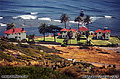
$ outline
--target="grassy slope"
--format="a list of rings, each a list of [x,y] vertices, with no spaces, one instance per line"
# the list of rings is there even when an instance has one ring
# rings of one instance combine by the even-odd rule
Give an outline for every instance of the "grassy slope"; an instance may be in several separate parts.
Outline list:
[[[53,47],[52,48],[48,48],[43,46],[27,45],[24,45],[20,44],[16,45],[10,44],[4,41],[1,41],[0,39],[0,65],[3,65],[0,68],[1,68],[0,73],[0,75],[7,74],[11,75],[15,74],[22,75],[24,74],[29,76],[29,79],[39,78],[44,79],[57,79],[58,77],[62,79],[72,79],[72,77],[79,78],[81,78],[83,74],[84,75],[97,75],[97,73],[93,73],[92,71],[96,72],[93,70],[87,68],[91,66],[93,67],[94,68],[92,69],[97,69],[98,71],[100,70],[96,67],[94,67],[92,65],[88,65],[84,63],[82,64],[76,64],[66,60],[57,55],[55,55],[47,54],[52,52],[55,53],[61,53],[58,50]],[[60,68],[57,68],[62,72],[56,72],[52,70],[51,70],[52,68],[52,65],[56,65],[54,66],[59,67],[60,65]],[[100,74],[104,74],[103,73],[106,74],[107,72],[106,73],[102,72],[102,73],[100,72]],[[12,67],[14,66],[19,66],[17,67]],[[49,67],[47,68],[42,68],[44,67]],[[41,51],[42,49],[43,51],[43,52]],[[31,73],[32,71],[32,75]]]

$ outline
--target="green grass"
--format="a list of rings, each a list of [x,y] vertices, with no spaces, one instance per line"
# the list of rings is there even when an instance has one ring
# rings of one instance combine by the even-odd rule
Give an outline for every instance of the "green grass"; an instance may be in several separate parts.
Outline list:
[[[105,45],[110,44],[104,40],[90,40],[92,41],[94,45]],[[108,41],[114,44],[120,43],[120,40],[118,38],[114,37],[110,37],[110,41],[109,39]],[[76,38],[74,39],[72,39],[68,41],[68,44],[77,44],[77,38],[76,40]],[[45,41],[54,41],[54,37],[47,37],[46,36]],[[65,39],[57,39],[57,36],[56,38],[56,42],[63,44],[63,40]],[[44,37],[39,38],[35,39],[36,42],[41,41],[43,41]],[[79,41],[78,42],[80,42],[86,44],[86,40],[81,40]],[[92,37],[90,34],[89,39],[92,39],[93,36]]]
[[[105,45],[110,44],[104,40],[92,40],[92,43],[95,45]]]
[[[68,44],[77,44],[77,40],[76,38],[74,39],[72,39],[68,41]],[[45,41],[53,41],[54,43],[54,37],[45,37]],[[63,40],[65,39],[57,39],[57,36],[56,38],[56,42],[63,44]],[[44,37],[39,38],[35,39],[36,42],[41,41],[43,41]],[[82,40],[78,41],[79,42],[85,43],[87,41],[85,40]]]
[[[108,41],[114,44],[116,44],[120,43],[120,40],[118,38],[114,37],[110,37],[110,41],[109,39]]]

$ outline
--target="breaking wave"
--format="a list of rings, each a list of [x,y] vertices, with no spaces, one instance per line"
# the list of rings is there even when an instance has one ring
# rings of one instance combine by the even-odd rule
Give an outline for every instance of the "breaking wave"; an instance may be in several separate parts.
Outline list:
[[[5,27],[3,26],[7,26],[7,24],[0,23],[0,26]]]
[[[39,13],[37,12],[32,12],[29,14],[33,15],[37,15]]]
[[[29,15],[22,15],[18,16],[12,18],[14,19],[20,18],[25,19],[37,19],[37,16]]]
[[[45,17],[41,18],[38,18],[38,20],[42,20],[51,21],[51,18]]]
[[[3,17],[0,17],[0,19],[3,19]]]

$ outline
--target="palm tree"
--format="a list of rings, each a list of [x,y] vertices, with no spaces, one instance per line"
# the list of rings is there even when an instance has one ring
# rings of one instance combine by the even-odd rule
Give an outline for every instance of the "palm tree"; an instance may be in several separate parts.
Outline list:
[[[71,38],[72,40],[73,35],[73,31],[68,31],[67,34],[70,40]],[[71,41],[70,42],[71,44]]]
[[[65,25],[65,29],[66,27],[66,22],[69,22],[69,18],[71,18],[66,14],[62,14],[60,18],[62,24],[63,22]]]
[[[55,37],[57,32],[61,32],[59,31],[63,28],[52,25],[50,25],[48,28],[48,32],[51,33],[53,33],[54,37],[54,42],[56,42],[56,41]]]
[[[17,27],[16,26],[16,25],[12,23],[8,23],[10,24],[7,24],[6,30],[12,29]]]
[[[42,24],[38,27],[39,33],[44,35],[44,40],[42,41],[45,41],[45,34],[48,33],[48,26],[44,23],[40,23]]]
[[[79,30],[80,22],[82,22],[83,21],[81,16],[77,16],[74,21],[77,22],[78,22],[78,28]]]
[[[87,26],[90,22],[91,24],[91,21],[90,16],[86,15],[84,19],[84,22]],[[89,30],[89,25],[88,28]]]

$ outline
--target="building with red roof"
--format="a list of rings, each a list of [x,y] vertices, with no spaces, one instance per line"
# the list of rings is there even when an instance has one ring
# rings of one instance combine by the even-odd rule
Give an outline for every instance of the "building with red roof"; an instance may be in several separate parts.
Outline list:
[[[110,36],[111,30],[109,30],[103,29],[105,30],[98,29],[98,31],[97,29],[93,35],[94,40],[95,39],[99,39],[108,40],[110,39]]]
[[[86,35],[86,32],[90,30],[89,29],[85,27],[80,27],[80,28],[76,30],[82,35]]]
[[[58,32],[58,38],[68,38],[68,34],[67,36],[68,31],[72,31],[73,33],[73,37],[71,38],[75,38],[76,30],[77,29],[67,29],[63,28],[60,32],[59,34]]]
[[[5,37],[8,38],[16,38],[17,40],[21,40],[26,39],[26,32],[28,32],[23,29],[25,28],[12,28],[14,29],[10,29],[4,32],[5,33]]]

